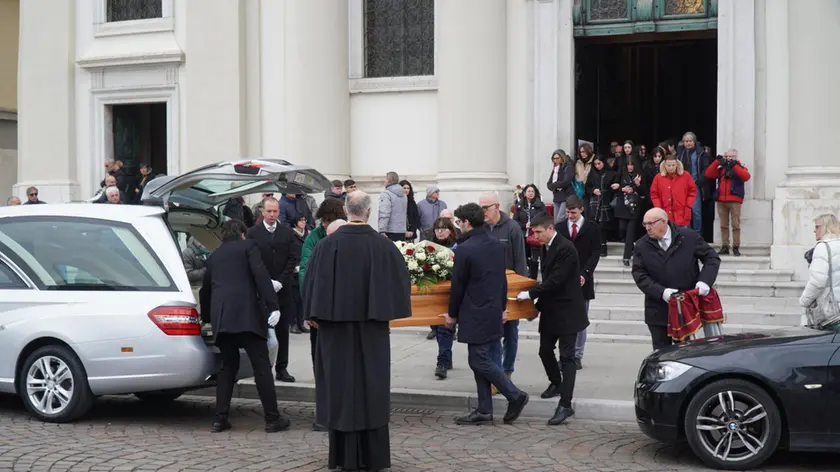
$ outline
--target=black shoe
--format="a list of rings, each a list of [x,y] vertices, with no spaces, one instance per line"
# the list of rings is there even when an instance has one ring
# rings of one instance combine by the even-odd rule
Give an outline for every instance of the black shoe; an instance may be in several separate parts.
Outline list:
[[[550,384],[546,390],[541,394],[541,398],[546,399],[556,397],[560,395],[560,386],[555,384]]]
[[[297,328],[301,331],[299,332],[306,334],[310,332],[310,329],[304,325],[305,326],[300,326]]]
[[[276,375],[275,379],[282,382],[291,383],[295,382],[296,379],[294,377],[290,375],[286,369],[277,372]]]
[[[219,433],[228,430],[232,429],[232,424],[226,419],[219,420],[214,420],[211,426],[211,433]]]
[[[568,407],[558,406],[552,418],[548,420],[548,425],[553,425],[551,426],[559,425],[566,421],[570,417],[574,416],[575,413],[573,409]]]
[[[719,252],[718,250],[718,255],[729,255],[730,253],[730,251],[729,246],[722,246],[720,250]],[[736,250],[737,252],[737,247]]]
[[[438,365],[435,371],[435,376],[439,379],[441,380],[446,379],[447,375],[447,368],[443,366],[439,365]]]
[[[289,330],[291,334],[301,334],[301,331],[299,327],[297,326],[291,326]]]
[[[518,419],[525,407],[529,400],[529,395],[525,392],[520,392],[520,396],[516,399],[509,402],[507,410],[503,418],[503,422],[506,424],[511,424]]]
[[[434,330],[432,330],[427,334],[426,339],[429,340],[435,339],[436,335],[436,331]]]
[[[575,358],[575,362],[576,370],[582,370],[582,359],[578,358]]]
[[[279,418],[265,422],[265,433],[271,433],[283,431],[289,429],[292,423],[287,419],[280,417]]]
[[[316,422],[312,424],[312,430],[316,432],[327,432],[328,430],[329,429],[322,425],[321,425]]]
[[[476,410],[465,416],[460,417],[455,419],[455,423],[458,425],[490,425],[494,424],[494,422],[492,414],[481,414]]]
[[[736,247],[733,247],[733,255],[736,256],[741,256],[741,253],[738,246],[734,246]]]
[[[625,267],[629,267],[630,265],[630,260],[628,259],[623,259],[623,264]]]
[[[607,257],[608,255],[607,247],[606,246],[602,246],[600,252],[600,257]]]

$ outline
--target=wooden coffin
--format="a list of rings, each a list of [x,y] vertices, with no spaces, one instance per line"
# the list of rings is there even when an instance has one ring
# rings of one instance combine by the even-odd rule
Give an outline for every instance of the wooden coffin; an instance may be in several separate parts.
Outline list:
[[[391,327],[425,326],[440,325],[444,324],[444,319],[440,315],[448,312],[449,298],[451,283],[448,281],[431,286],[421,294],[417,286],[412,286],[411,295],[412,317],[396,320],[390,323]],[[519,275],[509,269],[506,273],[508,286],[507,293],[507,300],[508,320],[533,318],[537,316],[537,311],[532,301],[528,300],[519,302],[515,300],[517,294],[532,288],[537,285],[537,281]]]

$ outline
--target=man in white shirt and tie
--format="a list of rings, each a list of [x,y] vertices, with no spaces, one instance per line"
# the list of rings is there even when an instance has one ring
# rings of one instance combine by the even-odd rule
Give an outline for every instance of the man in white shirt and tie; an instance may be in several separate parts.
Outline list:
[[[689,229],[679,228],[668,220],[667,212],[659,208],[650,209],[644,216],[643,222],[647,235],[637,241],[634,251],[632,273],[637,286],[645,295],[645,321],[650,331],[654,350],[671,345],[673,341],[667,333],[668,315],[668,302],[673,294],[695,288],[699,290],[700,295],[706,296],[714,284],[720,267],[720,258],[715,250],[708,245],[699,234]],[[702,271],[698,263],[702,263]]]

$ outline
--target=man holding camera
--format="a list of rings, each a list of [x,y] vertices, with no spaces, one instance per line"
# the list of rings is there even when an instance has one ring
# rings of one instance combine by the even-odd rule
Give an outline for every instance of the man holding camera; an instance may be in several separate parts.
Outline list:
[[[738,150],[730,149],[722,156],[718,156],[705,171],[704,175],[707,179],[716,181],[714,196],[717,203],[717,211],[720,219],[721,239],[721,246],[720,255],[729,255],[730,245],[729,231],[731,217],[732,239],[732,254],[740,257],[740,230],[741,208],[745,194],[745,184],[751,177],[746,167],[738,161]]]

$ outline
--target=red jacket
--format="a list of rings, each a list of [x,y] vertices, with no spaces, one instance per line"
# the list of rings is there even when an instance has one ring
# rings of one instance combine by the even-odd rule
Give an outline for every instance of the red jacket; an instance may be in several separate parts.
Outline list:
[[[744,187],[743,183],[749,181],[751,176],[746,167],[739,162],[732,169],[738,180],[724,177],[724,170],[718,168],[719,164],[719,160],[715,159],[705,171],[704,175],[707,179],[717,181],[717,189],[715,193],[715,199],[720,202],[735,202],[742,203],[744,196]]]
[[[651,199],[655,207],[664,209],[668,215],[669,220],[678,226],[687,226],[691,224],[692,210],[697,194],[697,189],[690,172],[684,171],[681,176],[677,174],[666,176],[658,173],[653,180],[650,190]]]

